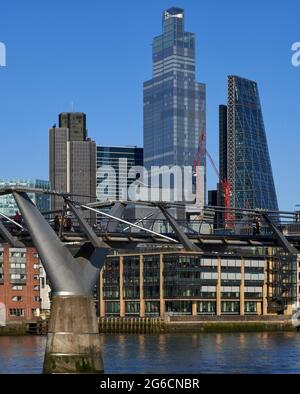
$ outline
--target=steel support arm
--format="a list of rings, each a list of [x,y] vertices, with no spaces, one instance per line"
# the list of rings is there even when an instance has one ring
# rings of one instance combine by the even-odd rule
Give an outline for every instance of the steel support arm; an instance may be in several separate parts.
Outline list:
[[[3,238],[11,247],[18,248],[23,248],[24,246],[25,245],[21,242],[9,232],[0,219],[0,234]]]
[[[46,272],[51,284],[52,291],[56,294],[61,295],[65,294],[68,295],[85,294],[85,290],[81,280],[81,268],[72,255],[59,239],[57,235],[36,207],[29,198],[25,192],[14,192],[13,194],[31,237],[34,245],[44,266]]]
[[[176,221],[176,219],[168,212],[167,208],[162,205],[163,204],[158,204],[158,206],[161,211],[171,226],[177,237],[185,248],[187,250],[192,251],[199,252],[202,250],[194,244],[187,236],[182,230]]]
[[[110,246],[99,239],[92,228],[84,218],[80,209],[76,208],[73,202],[69,200],[67,202],[70,208],[78,220],[83,230],[90,241],[90,243],[86,243],[78,248],[71,248],[70,250],[77,262],[82,268],[82,275],[81,279],[85,286],[85,291],[91,294],[93,291],[94,287],[98,280],[100,271],[104,264],[106,257],[110,249]],[[111,208],[111,213],[115,216],[122,216],[125,208],[123,204],[117,203]],[[115,221],[110,224],[110,231],[114,232],[119,222]]]
[[[85,234],[92,244],[94,248],[100,248],[104,246],[99,239],[95,233],[92,228],[83,216],[80,208],[78,209],[76,208],[74,203],[68,199],[64,199],[73,213],[77,219],[81,227]],[[108,247],[108,245],[105,246]]]
[[[85,255],[81,251],[78,256],[73,256],[71,252],[62,243],[55,232],[29,198],[26,193],[15,191],[13,194],[31,237],[34,245],[41,259],[48,277],[50,281],[52,290],[55,295],[91,295],[100,267],[103,265],[108,249],[96,249],[97,253],[94,253],[95,247],[90,248]]]

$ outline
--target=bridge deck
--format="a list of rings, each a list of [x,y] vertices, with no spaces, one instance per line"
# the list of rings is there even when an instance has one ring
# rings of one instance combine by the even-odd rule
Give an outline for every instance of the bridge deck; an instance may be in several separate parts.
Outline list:
[[[241,248],[258,247],[279,247],[280,245],[277,238],[272,235],[262,235],[258,236],[229,234],[225,235],[205,234],[190,234],[186,234],[191,241],[202,249],[224,247],[237,247]],[[98,238],[112,247],[118,249],[130,244],[134,245],[143,244],[150,244],[171,245],[170,241],[155,235],[141,232],[118,232],[112,233],[96,231],[95,232]],[[64,231],[61,235],[62,242],[67,243],[76,243],[80,244],[88,241],[86,235],[80,231]],[[27,246],[33,246],[31,236],[27,230],[18,231],[14,230],[10,230],[11,234]],[[300,235],[295,235],[291,236],[286,236],[287,240],[298,249],[300,250]],[[174,233],[162,233],[162,234],[172,238],[180,243],[177,237]],[[5,244],[6,242],[0,235],[0,244]]]

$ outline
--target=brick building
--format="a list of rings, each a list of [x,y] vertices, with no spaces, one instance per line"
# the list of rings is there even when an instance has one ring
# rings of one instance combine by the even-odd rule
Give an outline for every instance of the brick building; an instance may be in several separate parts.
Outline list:
[[[4,304],[6,313],[6,321],[24,321],[35,320],[40,314],[41,309],[40,288],[40,268],[41,266],[39,258],[34,248],[11,248],[5,246],[0,248],[0,304]]]

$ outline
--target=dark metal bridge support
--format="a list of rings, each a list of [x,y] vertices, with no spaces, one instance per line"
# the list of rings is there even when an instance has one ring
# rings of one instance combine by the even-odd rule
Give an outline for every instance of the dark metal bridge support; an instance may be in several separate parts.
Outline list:
[[[300,255],[297,249],[293,246],[279,229],[267,213],[262,213],[262,216],[269,225],[278,241],[278,242],[281,247],[283,252],[279,253],[274,256],[275,260],[274,259],[272,270],[269,271],[272,273],[272,296],[269,302],[269,307],[273,312],[284,313],[288,303],[297,301],[297,269],[300,259]],[[292,313],[292,309],[288,312]]]
[[[61,242],[57,235],[29,198],[26,193],[14,191],[14,197],[39,255],[41,259],[50,282],[53,294],[50,319],[44,363],[44,373],[102,373],[104,369],[95,305],[92,293],[99,276],[99,272],[103,265],[109,249],[108,245],[101,243],[94,234],[91,228],[74,205],[70,206],[73,212],[77,216],[83,230],[90,242],[78,247],[68,248]],[[111,210],[115,215],[122,216],[123,210],[117,203]]]
[[[169,223],[178,238],[186,250],[190,251],[201,252],[201,249],[192,242],[191,241],[180,227],[177,222],[175,218],[168,211],[168,210],[163,204],[157,203],[157,205]]]

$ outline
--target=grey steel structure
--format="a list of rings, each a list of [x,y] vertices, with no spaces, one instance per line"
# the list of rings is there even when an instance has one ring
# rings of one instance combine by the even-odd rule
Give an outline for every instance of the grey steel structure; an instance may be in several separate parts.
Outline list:
[[[87,137],[86,122],[85,114],[79,113],[64,113],[59,115],[59,125],[65,127],[52,127],[49,131],[49,178],[52,189],[71,193],[77,196],[78,201],[85,203],[95,199],[96,193],[96,143]],[[63,201],[55,197],[51,197],[51,209],[54,211],[63,209]]]
[[[82,227],[90,242],[73,246],[65,247],[57,235],[23,190],[14,189],[7,189],[3,194],[12,193],[20,210],[25,225],[32,238],[33,243],[40,257],[52,287],[53,293],[51,312],[44,363],[44,373],[103,373],[103,365],[99,332],[94,302],[92,295],[94,287],[98,279],[100,271],[110,247],[98,239],[90,226],[73,202],[64,197],[64,203],[73,213]],[[25,246],[6,230],[4,225],[0,221],[0,232],[10,244],[19,247]],[[124,208],[121,204],[115,204],[111,211],[111,215],[122,216]],[[115,231],[116,224],[112,223],[110,227],[110,231]]]
[[[153,39],[152,49],[153,69],[153,78],[143,84],[144,97],[143,101],[144,109],[143,115],[144,123],[144,165],[149,170],[154,166],[193,166],[196,153],[198,148],[200,132],[205,128],[205,111],[206,101],[205,84],[195,82],[196,67],[195,62],[195,34],[184,31],[184,10],[174,7],[164,11],[162,23],[163,33]],[[205,155],[203,155],[202,165],[205,166]]]
[[[239,208],[259,208],[277,211],[278,206],[267,141],[259,95],[257,82],[236,76],[228,76],[228,97],[227,114],[225,105],[220,107],[220,176],[229,181],[231,185],[231,206]]]

